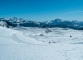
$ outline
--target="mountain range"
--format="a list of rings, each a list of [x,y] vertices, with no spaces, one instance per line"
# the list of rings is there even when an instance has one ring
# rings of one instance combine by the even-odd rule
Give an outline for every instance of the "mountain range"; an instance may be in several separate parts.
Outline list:
[[[79,21],[75,20],[72,21],[59,19],[58,18],[53,20],[41,22],[32,21],[23,19],[23,18],[12,17],[10,18],[0,18],[0,24],[1,26],[5,26],[9,28],[10,26],[15,27],[19,26],[28,27],[44,27],[42,28],[48,27],[52,28],[53,27],[57,27],[66,28],[70,28],[79,30],[83,30],[83,21]]]

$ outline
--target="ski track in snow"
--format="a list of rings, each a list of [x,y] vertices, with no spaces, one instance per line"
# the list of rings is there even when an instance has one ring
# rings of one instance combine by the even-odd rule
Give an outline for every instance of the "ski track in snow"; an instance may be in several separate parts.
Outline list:
[[[32,38],[28,36],[25,36],[23,31],[18,31],[20,32],[13,33],[11,36],[14,41],[18,43],[29,44],[30,46],[30,44],[32,45],[37,44],[35,45],[40,45],[45,42],[40,41],[36,41],[38,40]]]
[[[0,44],[0,60],[83,60],[83,53],[82,38],[78,38],[81,36],[81,37],[83,36],[78,33],[82,33],[78,31],[74,32],[74,30],[66,30],[68,32],[65,32],[65,30],[58,29],[55,29],[57,28],[51,30],[54,32],[47,34],[43,31],[45,30],[38,29],[37,27],[36,29],[32,28],[26,28],[28,29],[23,30],[25,29],[17,30],[17,32],[13,33],[12,33],[10,37],[8,37],[10,35],[8,33],[8,36],[5,36],[3,33],[0,37],[5,38],[7,38],[5,37],[12,38],[12,40],[10,39],[8,40],[14,42],[11,44]],[[48,41],[48,40],[52,42],[53,41],[57,43],[53,43],[49,44]],[[71,33],[73,37],[72,38],[68,37]],[[44,35],[45,36],[40,36],[41,33],[43,33]],[[80,36],[78,36],[74,34],[78,34]],[[15,44],[15,41],[17,43],[19,44]],[[6,31],[9,32],[9,31],[10,30]],[[40,33],[40,30],[42,31]],[[5,30],[4,33],[6,33]],[[4,43],[3,40],[2,42]]]
[[[12,36],[11,36],[14,41],[18,43],[22,43],[27,44],[28,42],[23,41],[17,38],[16,34],[12,34]]]

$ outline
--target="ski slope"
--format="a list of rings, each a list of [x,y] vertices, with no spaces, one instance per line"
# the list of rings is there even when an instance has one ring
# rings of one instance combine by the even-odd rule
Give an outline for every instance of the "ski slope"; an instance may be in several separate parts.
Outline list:
[[[83,31],[81,30],[77,31],[79,30],[66,29],[60,28],[49,28],[53,31],[48,33],[49,34],[45,33],[45,30],[47,29],[41,28],[36,28],[26,27],[28,28],[20,27],[11,29],[3,27],[0,27],[0,60],[83,60],[83,45],[82,47],[83,43]]]

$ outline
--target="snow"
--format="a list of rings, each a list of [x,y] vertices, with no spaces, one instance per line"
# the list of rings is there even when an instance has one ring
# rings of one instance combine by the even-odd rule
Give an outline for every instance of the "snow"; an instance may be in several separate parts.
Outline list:
[[[0,25],[2,26],[6,26],[8,24],[6,22],[2,21],[0,21]]]
[[[48,28],[51,29],[52,32],[47,33],[49,34],[45,33],[45,30],[47,29],[41,28],[29,27],[23,28],[25,27],[20,27],[11,29],[3,27],[0,27],[0,60],[83,60],[83,45],[82,47],[83,43],[83,31],[81,30],[64,29],[62,28]],[[49,43],[50,40],[50,45]],[[70,37],[71,36],[73,37]]]

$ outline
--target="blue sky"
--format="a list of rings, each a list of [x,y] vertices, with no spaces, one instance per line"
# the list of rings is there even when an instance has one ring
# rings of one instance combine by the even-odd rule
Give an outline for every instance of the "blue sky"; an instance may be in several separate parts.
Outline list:
[[[83,0],[0,0],[0,17],[7,17],[5,18],[10,17],[16,17],[23,18],[28,20],[32,20],[37,21],[35,20],[39,21],[43,21],[50,20],[58,18],[65,20],[83,20]]]

